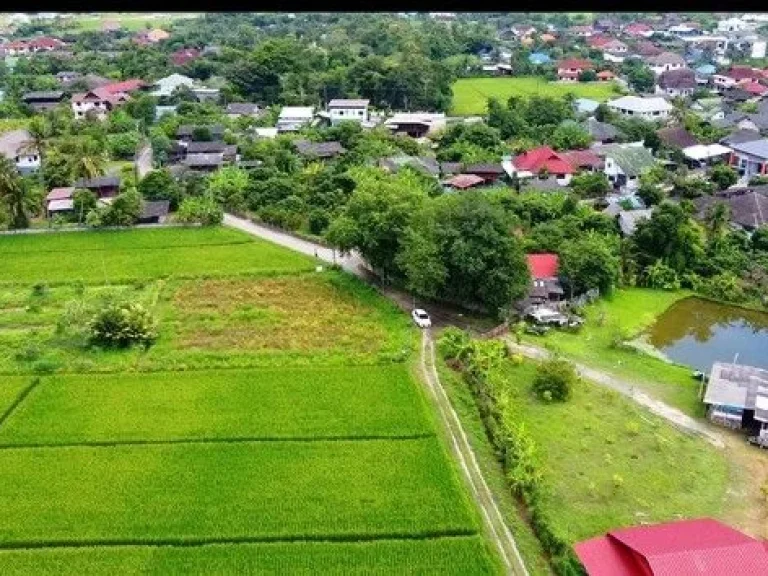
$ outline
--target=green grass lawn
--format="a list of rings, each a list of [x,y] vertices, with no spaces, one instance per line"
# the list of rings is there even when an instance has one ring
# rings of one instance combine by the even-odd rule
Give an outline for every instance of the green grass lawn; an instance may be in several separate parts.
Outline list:
[[[490,377],[492,385],[501,388],[507,400],[505,412],[513,422],[523,424],[537,445],[546,487],[543,506],[557,532],[571,542],[595,536],[613,528],[638,524],[721,514],[728,478],[728,466],[724,454],[700,439],[684,434],[612,390],[584,381],[575,388],[572,398],[564,403],[543,403],[529,392],[536,366],[530,361],[518,366],[508,361]]]
[[[406,314],[359,280],[334,269],[315,272],[316,260],[225,228],[170,228],[0,237],[0,375],[0,414],[7,413],[0,427],[0,513],[6,520],[0,528],[0,570],[3,574],[264,573],[396,573],[501,574],[500,561],[481,531],[480,517],[448,452],[424,393],[412,376],[417,333]],[[105,350],[87,344],[87,321],[111,298],[143,303],[158,321],[159,340],[149,349]],[[40,383],[28,390],[36,373]]]
[[[191,14],[167,14],[160,17],[150,18],[147,14],[125,13],[106,13],[98,16],[82,15],[78,15],[68,20],[67,24],[67,28],[77,31],[99,31],[103,29],[103,22],[110,21],[118,22],[123,30],[136,32],[151,28],[166,28],[176,20],[183,18],[197,17]]]
[[[368,542],[307,542],[221,545],[217,544],[190,548],[128,546],[117,548],[91,548],[0,551],[0,571],[6,576],[81,576],[85,574],[111,573],[162,576],[169,574],[184,574],[190,576],[210,576],[214,574],[289,574],[293,576],[339,575],[390,576],[394,574],[464,576],[480,576],[498,573],[481,537],[475,536],[460,536],[429,540],[384,540]]]
[[[398,364],[378,367],[306,368],[277,370],[168,372],[146,374],[70,375],[45,378],[0,430],[0,444],[64,444],[91,442],[217,438],[277,439],[383,437],[433,434],[433,429],[425,415],[426,408],[411,381],[406,366]],[[5,402],[4,391],[12,400],[26,381],[0,389],[0,412]]]
[[[690,295],[687,291],[668,292],[648,289],[633,288],[616,291],[612,297],[595,302],[586,308],[585,324],[580,332],[574,333],[553,330],[543,337],[525,335],[524,340],[540,346],[544,345],[570,358],[615,374],[633,382],[651,395],[693,416],[703,416],[703,408],[697,397],[699,382],[691,377],[691,369],[679,365],[668,363],[644,353],[622,347],[615,348],[612,344],[615,339],[627,340],[636,336],[653,323],[656,318],[675,302]]]
[[[458,116],[483,115],[487,112],[487,100],[493,97],[504,103],[512,96],[528,97],[534,95],[561,97],[571,91],[576,97],[589,98],[602,102],[618,95],[615,84],[606,82],[578,83],[548,82],[542,78],[534,77],[479,77],[477,78],[460,78],[453,84],[453,101],[451,113]]]

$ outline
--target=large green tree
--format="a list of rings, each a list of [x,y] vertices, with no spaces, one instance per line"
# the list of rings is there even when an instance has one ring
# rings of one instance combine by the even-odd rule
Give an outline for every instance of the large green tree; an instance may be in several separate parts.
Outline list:
[[[16,167],[12,161],[4,157],[0,157],[0,198],[5,203],[10,219],[10,227],[15,229],[26,228],[29,226],[27,187],[20,176]]]

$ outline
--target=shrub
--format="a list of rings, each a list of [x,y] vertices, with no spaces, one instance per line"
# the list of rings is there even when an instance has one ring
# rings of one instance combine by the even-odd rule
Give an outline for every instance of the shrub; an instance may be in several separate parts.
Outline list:
[[[204,197],[189,197],[184,199],[181,204],[177,213],[177,220],[184,223],[198,223],[204,225],[216,225],[221,223],[223,219],[223,210],[219,204],[210,196]]]
[[[571,363],[561,359],[551,359],[539,365],[536,376],[533,381],[532,388],[533,392],[541,399],[548,402],[551,401],[564,402],[570,397],[572,389],[578,378],[575,369]]]
[[[730,272],[726,272],[717,275],[702,283],[701,288],[704,294],[716,299],[733,302],[739,302],[745,300],[745,292],[741,281],[737,276]]]
[[[111,303],[101,310],[89,323],[89,338],[92,343],[108,347],[125,348],[135,344],[148,347],[157,339],[157,331],[155,322],[149,311],[139,303]]]

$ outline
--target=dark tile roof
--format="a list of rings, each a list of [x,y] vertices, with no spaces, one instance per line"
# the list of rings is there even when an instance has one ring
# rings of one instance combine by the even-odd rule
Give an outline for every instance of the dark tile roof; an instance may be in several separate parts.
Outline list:
[[[728,146],[732,144],[738,144],[762,139],[758,131],[739,129],[720,140],[721,144]]]
[[[58,101],[63,99],[64,95],[64,91],[32,91],[34,92],[29,92],[23,95],[22,99],[26,102],[35,101]]]
[[[188,167],[201,167],[218,166],[223,164],[223,153],[200,153],[198,154],[190,154],[184,159],[183,164]]]
[[[621,134],[620,130],[608,123],[601,122],[593,118],[588,118],[584,125],[585,130],[592,136],[592,138],[598,141],[617,139]]]
[[[74,188],[96,188],[119,187],[121,180],[119,176],[106,176],[92,179],[80,179],[74,183]]]
[[[202,153],[224,152],[226,145],[226,143],[222,141],[202,141],[200,142],[190,142],[186,148],[187,152],[191,154]]]
[[[250,115],[255,114],[259,112],[259,107],[257,104],[249,103],[230,103],[226,110],[227,114]]]
[[[169,211],[170,202],[166,200],[159,201],[144,201],[142,207],[142,211],[139,218],[140,220],[166,216]]]
[[[343,153],[346,151],[340,143],[335,141],[316,143],[304,140],[298,140],[293,143],[298,151],[301,155],[322,158],[330,158]]]
[[[504,170],[500,162],[498,163],[482,163],[470,164],[465,166],[463,172],[469,174],[484,174],[488,173],[493,174],[503,174]]]
[[[683,148],[699,144],[696,138],[682,126],[673,126],[671,127],[663,128],[657,131],[657,134],[663,143],[668,146]]]
[[[697,85],[695,74],[693,70],[686,68],[670,70],[661,73],[658,79],[658,86],[664,89],[695,89]]]
[[[440,172],[444,175],[454,175],[460,173],[462,170],[462,162],[439,162]]]
[[[755,229],[768,223],[768,186],[755,186],[747,188],[733,189],[711,196],[704,196],[693,200],[699,218],[705,218],[709,207],[717,203],[725,203],[729,206],[732,222],[749,229]]]

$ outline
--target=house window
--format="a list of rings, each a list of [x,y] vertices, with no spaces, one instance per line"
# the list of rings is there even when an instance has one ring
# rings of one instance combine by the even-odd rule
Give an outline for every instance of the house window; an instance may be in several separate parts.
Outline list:
[[[364,111],[363,110],[359,110],[358,113],[359,116],[363,116],[364,115]]]

